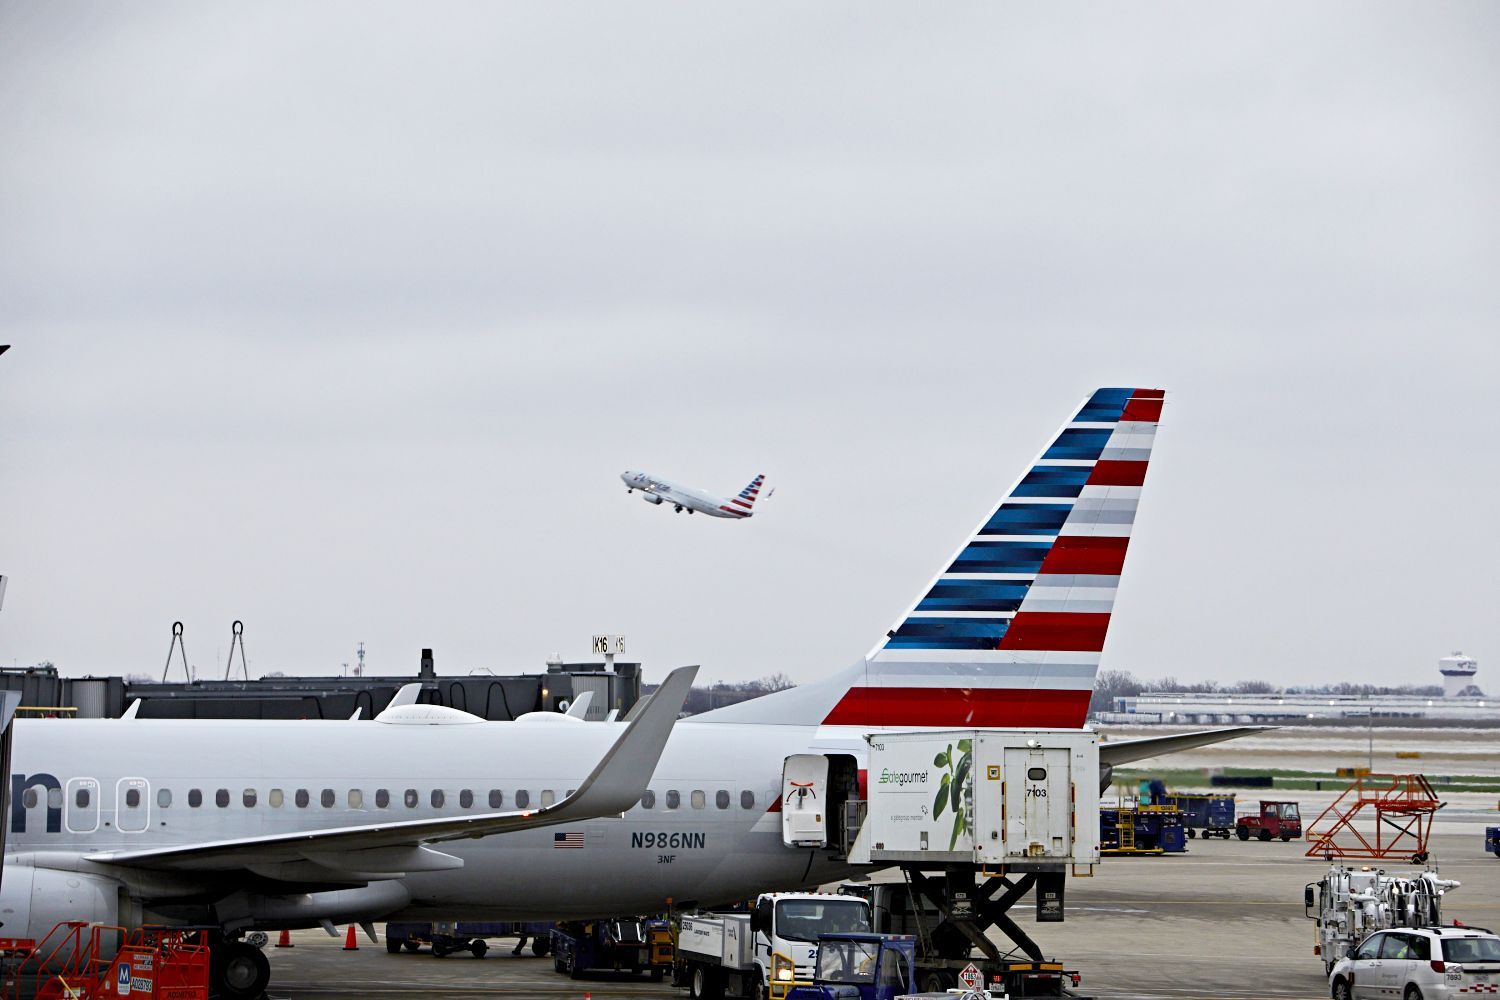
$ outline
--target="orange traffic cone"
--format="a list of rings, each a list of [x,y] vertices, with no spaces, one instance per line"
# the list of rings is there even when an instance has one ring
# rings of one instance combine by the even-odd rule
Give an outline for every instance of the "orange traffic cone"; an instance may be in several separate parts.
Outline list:
[[[280,933],[280,935],[275,947],[280,948],[289,948],[294,946],[291,941],[289,931],[284,928]]]
[[[358,950],[355,926],[351,924],[348,928],[344,945],[342,950],[349,951]]]

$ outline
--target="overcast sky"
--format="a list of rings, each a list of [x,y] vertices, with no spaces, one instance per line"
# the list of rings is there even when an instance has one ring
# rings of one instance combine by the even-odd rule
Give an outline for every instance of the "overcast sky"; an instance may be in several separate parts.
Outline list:
[[[175,619],[201,676],[222,673],[232,619],[244,619],[252,672],[336,673],[364,640],[371,673],[407,672],[430,645],[443,672],[536,670],[551,652],[583,660],[593,631],[621,631],[654,680],[679,663],[702,663],[706,680],[820,676],[863,655],[1086,393],[1098,385],[1163,386],[1170,393],[1103,665],[1186,680],[1437,682],[1436,658],[1460,647],[1480,659],[1479,683],[1500,690],[1496,389],[1500,368],[1500,8],[1488,3],[966,5],[792,4],[92,4],[9,1],[0,7],[0,344],[0,572],[11,577],[0,619],[0,657],[7,666],[54,660],[65,673],[160,673]],[[677,515],[627,496],[617,474],[629,466],[727,493],[764,471],[776,492],[748,523]]]

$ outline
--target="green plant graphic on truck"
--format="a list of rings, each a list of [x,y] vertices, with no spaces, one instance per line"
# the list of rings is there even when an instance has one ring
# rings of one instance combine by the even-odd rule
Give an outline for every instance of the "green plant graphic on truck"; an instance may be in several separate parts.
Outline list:
[[[972,739],[960,739],[957,744],[958,758],[954,757],[955,746],[951,743],[934,757],[934,766],[947,769],[942,775],[933,805],[933,819],[940,817],[946,809],[951,809],[954,817],[949,849],[954,851],[959,835],[970,831],[971,799],[968,788],[972,770]]]

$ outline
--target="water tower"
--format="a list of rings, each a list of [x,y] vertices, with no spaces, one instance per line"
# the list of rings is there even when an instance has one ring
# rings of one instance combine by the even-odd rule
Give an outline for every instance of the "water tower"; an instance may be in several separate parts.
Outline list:
[[[1473,679],[1477,671],[1477,661],[1456,650],[1452,655],[1439,659],[1439,669],[1444,678],[1444,697],[1449,698],[1459,697],[1462,692],[1473,685]]]

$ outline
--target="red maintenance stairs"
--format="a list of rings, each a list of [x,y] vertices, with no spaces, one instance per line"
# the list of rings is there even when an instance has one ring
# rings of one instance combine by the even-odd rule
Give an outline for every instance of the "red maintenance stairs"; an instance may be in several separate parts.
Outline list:
[[[24,995],[41,1000],[92,1000],[127,997],[137,1000],[207,1000],[211,954],[206,944],[197,943],[197,931],[149,927],[126,931],[123,927],[66,921],[55,926],[40,942],[29,939],[0,938],[0,965],[4,966],[0,998],[17,1000]]]
[[[1361,776],[1307,828],[1307,856],[1332,861],[1343,859],[1384,860],[1398,858],[1420,865],[1429,859],[1428,841],[1436,811],[1444,805],[1423,774],[1370,774]]]

